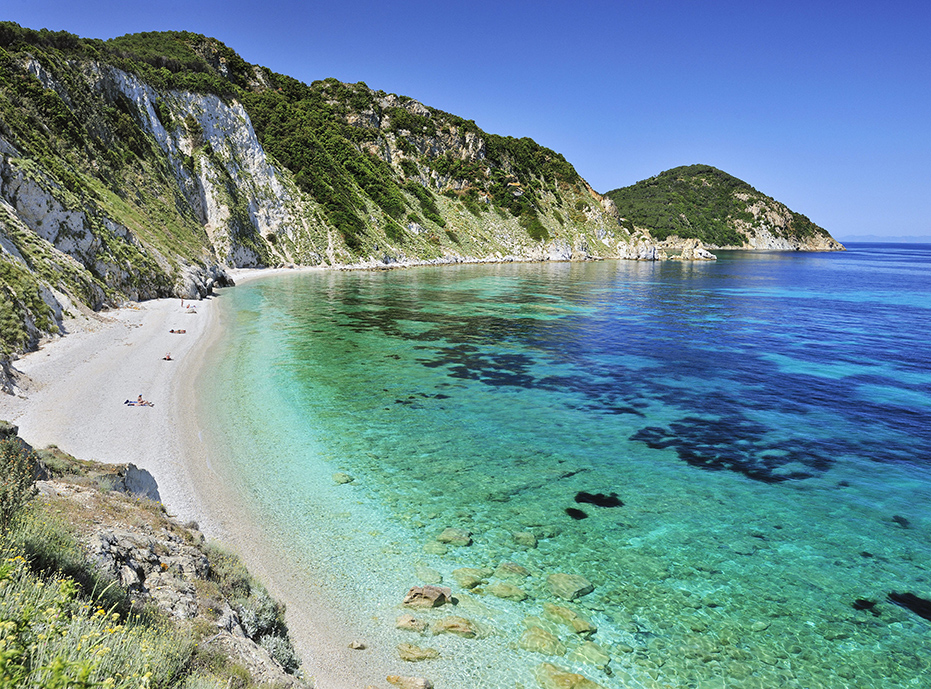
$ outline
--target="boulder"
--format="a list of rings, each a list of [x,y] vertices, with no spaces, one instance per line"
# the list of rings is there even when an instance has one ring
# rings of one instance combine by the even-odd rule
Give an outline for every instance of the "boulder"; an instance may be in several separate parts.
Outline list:
[[[526,578],[530,576],[530,572],[524,567],[518,564],[511,562],[504,562],[497,567],[494,573],[495,577],[503,579],[514,579],[518,580]]]
[[[443,580],[442,574],[436,570],[423,565],[416,565],[415,572],[416,576],[422,581],[427,584],[440,584]]]
[[[485,591],[499,598],[520,602],[528,599],[528,594],[518,587],[508,583],[497,582],[486,587]]]
[[[424,545],[423,549],[425,553],[433,555],[444,555],[448,553],[448,547],[444,544],[437,541],[430,541]]]
[[[535,669],[534,675],[537,681],[543,689],[604,689],[602,686],[594,682],[579,674],[568,672],[549,663],[543,663]]]
[[[543,611],[544,617],[553,622],[567,626],[575,633],[584,636],[590,636],[596,632],[597,628],[588,620],[575,611],[565,607],[546,602],[543,606]]]
[[[465,638],[476,638],[483,635],[476,624],[466,618],[455,616],[449,616],[435,622],[431,628],[432,634],[437,635],[447,633],[453,634]]]
[[[601,646],[591,641],[585,641],[573,651],[570,657],[571,661],[579,662],[592,665],[599,667],[605,667],[610,661],[610,656]]]
[[[404,606],[416,608],[426,608],[439,607],[451,601],[451,588],[432,585],[427,585],[422,587],[413,586],[406,595],[403,601]]]
[[[425,631],[428,626],[427,622],[420,620],[409,614],[404,614],[396,617],[396,628],[421,633]]]
[[[343,472],[335,472],[332,476],[334,483],[341,485],[351,483],[355,480],[352,476]]]
[[[452,575],[460,587],[467,589],[471,589],[485,582],[488,575],[487,570],[474,568],[464,567],[466,568],[459,568],[453,571]]]
[[[532,652],[551,656],[556,655],[563,656],[566,652],[566,647],[555,634],[538,627],[529,627],[522,635],[518,643],[522,649]]]
[[[433,648],[424,648],[406,643],[402,643],[397,646],[400,659],[409,662],[417,662],[435,659],[440,656],[439,651]]]
[[[515,544],[529,548],[537,548],[537,538],[533,533],[525,531],[512,533],[512,538]]]
[[[471,534],[468,530],[453,528],[447,528],[435,538],[438,542],[458,546],[469,546],[472,542]]]
[[[390,675],[385,678],[387,682],[402,689],[433,689],[433,684],[429,679]]]
[[[594,590],[594,586],[584,577],[580,575],[574,575],[562,573],[553,573],[547,579],[547,586],[551,593],[556,596],[570,601],[590,593]]]

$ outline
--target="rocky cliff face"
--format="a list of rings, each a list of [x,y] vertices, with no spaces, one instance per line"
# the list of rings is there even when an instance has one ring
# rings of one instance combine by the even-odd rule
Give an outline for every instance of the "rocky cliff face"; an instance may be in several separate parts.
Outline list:
[[[97,309],[123,301],[169,296],[199,297],[227,281],[224,268],[293,264],[380,267],[412,264],[518,260],[665,259],[662,241],[682,258],[703,257],[700,252],[679,250],[672,233],[636,218],[620,219],[630,210],[595,192],[562,156],[531,141],[487,134],[470,121],[428,107],[412,99],[330,79],[307,85],[246,62],[216,40],[185,33],[141,34],[104,42],[32,31],[0,21],[0,280],[11,298],[0,304],[0,357],[35,346],[39,338],[61,328],[63,315],[77,308]],[[740,218],[738,245],[747,248],[825,248],[834,240],[814,235],[810,244],[799,245],[785,228],[796,221],[754,197]],[[705,247],[725,245],[699,237]]]

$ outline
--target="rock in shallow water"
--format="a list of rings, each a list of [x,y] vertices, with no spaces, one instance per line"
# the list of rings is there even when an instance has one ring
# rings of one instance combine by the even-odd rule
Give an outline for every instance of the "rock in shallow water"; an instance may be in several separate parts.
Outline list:
[[[562,573],[553,573],[547,579],[547,586],[551,593],[556,596],[570,601],[590,593],[594,590],[594,586],[584,577],[580,575],[573,575]]]
[[[511,584],[501,582],[497,582],[486,587],[486,592],[499,598],[519,602],[526,600],[528,598],[528,594],[520,588]]]
[[[429,679],[391,675],[386,677],[387,682],[402,689],[433,689],[433,684]]]
[[[444,604],[451,601],[451,588],[429,585],[421,587],[413,586],[406,595],[403,601],[403,605],[416,608],[429,608],[442,606]]]
[[[472,544],[471,532],[463,529],[451,528],[447,528],[435,538],[441,543],[446,543],[457,546],[468,546]]]
[[[534,673],[538,682],[543,689],[604,689],[602,686],[588,679],[582,675],[568,672],[549,663],[543,663],[536,668]]]
[[[524,531],[522,532],[516,532],[512,533],[512,538],[515,544],[529,548],[537,548],[537,538],[533,533]]]
[[[397,646],[400,659],[409,662],[419,662],[439,658],[440,654],[439,651],[433,648],[424,648],[406,643],[402,643]]]
[[[396,628],[421,633],[425,631],[428,626],[427,622],[417,619],[412,615],[408,614],[404,614],[396,617]]]
[[[484,582],[489,574],[488,570],[468,567],[460,568],[453,571],[451,574],[461,588],[471,589]]]
[[[518,643],[520,648],[528,651],[545,655],[556,655],[563,656],[566,652],[566,648],[556,635],[538,627],[529,627],[522,635]]]
[[[530,572],[524,567],[518,564],[511,562],[503,562],[495,569],[494,576],[503,579],[513,579],[518,580],[526,578],[530,576]]]
[[[466,638],[476,638],[484,636],[478,626],[469,619],[457,616],[449,616],[434,623],[431,630],[434,635],[449,633]]]

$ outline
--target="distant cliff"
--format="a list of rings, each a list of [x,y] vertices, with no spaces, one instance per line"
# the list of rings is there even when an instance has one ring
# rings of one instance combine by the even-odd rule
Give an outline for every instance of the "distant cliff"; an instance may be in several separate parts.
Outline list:
[[[225,268],[298,264],[370,267],[497,260],[661,259],[666,256],[656,237],[671,246],[667,224],[653,225],[625,205],[623,221],[613,200],[594,191],[563,156],[532,141],[485,133],[474,122],[426,106],[412,99],[330,79],[307,84],[249,63],[217,40],[185,32],[143,33],[103,41],[0,22],[0,291],[0,359],[35,347],[42,337],[61,331],[66,314],[167,295],[197,298],[228,282]],[[753,200],[740,218],[761,240],[734,242],[752,248],[771,235],[773,246],[787,236],[768,205]],[[678,257],[708,257],[697,241]],[[802,227],[792,219],[790,235]]]
[[[823,251],[843,250],[843,246],[805,216],[790,210],[784,205],[758,191],[745,182],[709,165],[693,165],[672,169],[631,186],[607,192],[606,196],[615,203],[621,216],[634,227],[649,228],[649,233],[665,248],[675,249],[699,243],[708,249],[788,250]]]

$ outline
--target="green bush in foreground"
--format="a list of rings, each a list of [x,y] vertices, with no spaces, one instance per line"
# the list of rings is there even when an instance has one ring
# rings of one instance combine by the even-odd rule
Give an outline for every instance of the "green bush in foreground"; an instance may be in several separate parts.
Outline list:
[[[0,441],[0,493],[0,536],[6,535],[22,510],[37,493],[35,485],[35,476],[37,459],[35,453],[28,449],[16,438],[8,438]]]
[[[43,579],[32,572],[24,556],[11,553],[8,548],[0,568],[0,689],[33,687],[47,689],[83,689],[92,687],[136,689],[169,685],[186,664],[192,649],[190,639],[178,639],[175,629],[167,625],[121,620],[119,615],[80,598],[75,581],[65,578]]]

